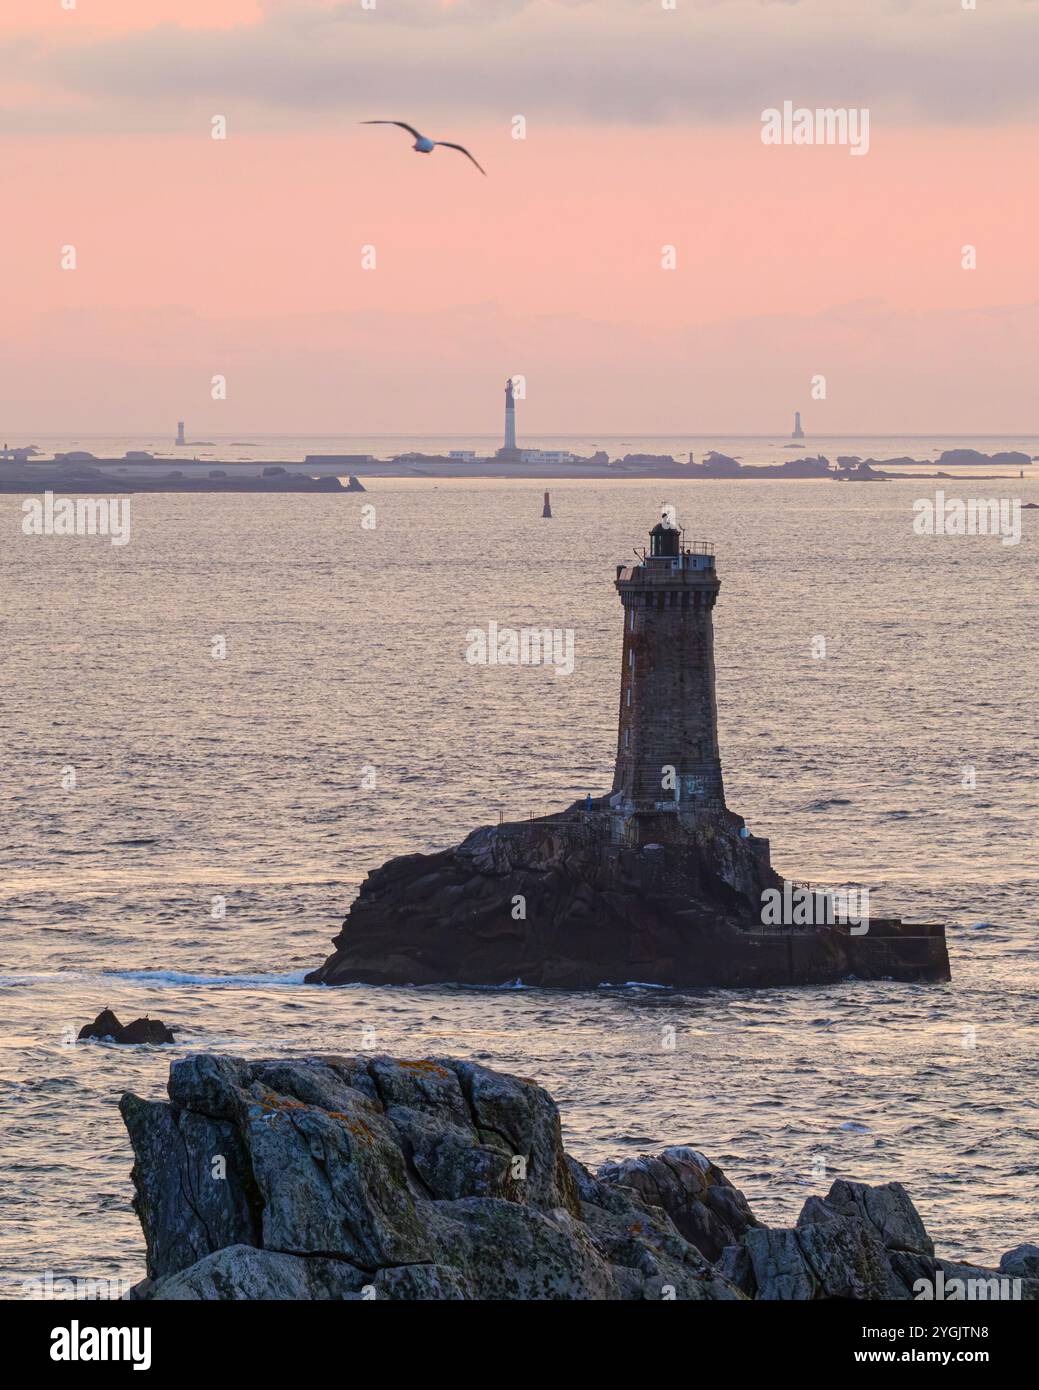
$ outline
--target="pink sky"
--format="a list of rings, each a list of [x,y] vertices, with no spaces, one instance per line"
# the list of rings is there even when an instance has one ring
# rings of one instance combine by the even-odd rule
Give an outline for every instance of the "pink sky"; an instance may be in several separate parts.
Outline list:
[[[1012,47],[1013,29],[930,6],[732,0],[725,10],[687,0],[681,15],[618,0],[565,4],[560,0],[502,0],[495,15],[458,4],[380,0],[375,12],[305,3],[77,0],[77,8],[5,0],[0,40],[16,79],[0,102],[0,147],[9,210],[2,223],[4,344],[0,345],[0,434],[163,430],[185,415],[193,433],[494,431],[499,427],[501,381],[511,372],[526,375],[525,431],[772,432],[799,406],[812,432],[1033,432],[1039,312],[1035,240],[1038,137],[1026,95],[963,107],[956,94],[986,36]],[[762,145],[760,112],[783,102],[871,107],[870,151]],[[397,116],[473,150],[489,177],[448,149],[420,158],[402,130],[358,126],[367,116]],[[567,42],[586,77],[561,90],[551,66]],[[213,374],[228,377],[228,401],[210,400]],[[812,374],[826,374],[827,400],[809,398]],[[228,140],[210,139],[212,115],[227,116]],[[963,244],[977,245],[978,269],[961,269]],[[917,65],[891,72],[908,39]],[[678,270],[659,268],[665,244],[677,248]],[[60,269],[64,244],[76,246],[77,270]],[[361,269],[363,244],[376,246],[377,270]],[[527,118],[527,139],[511,138],[514,114]],[[745,39],[751,21],[762,31],[760,49]],[[1033,27],[1039,6],[1016,6]],[[813,76],[790,78],[795,59]],[[991,0],[1004,26],[1013,13]]]

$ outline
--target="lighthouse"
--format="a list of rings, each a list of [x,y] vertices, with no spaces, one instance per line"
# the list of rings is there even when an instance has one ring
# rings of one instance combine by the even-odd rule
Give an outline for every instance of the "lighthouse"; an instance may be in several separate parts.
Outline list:
[[[864,935],[834,917],[798,922],[793,890],[770,865],[769,843],[725,805],[717,733],[712,614],[720,587],[711,544],[687,540],[668,506],[635,564],[617,566],[615,582],[624,614],[620,716],[613,792],[597,797],[587,792],[567,809],[473,829],[455,848],[394,859],[368,875],[335,941],[335,951],[305,982],[323,984],[505,984],[512,981],[555,989],[597,989],[606,980],[688,988],[739,988],[828,983],[844,979],[948,980],[949,970],[943,927],[870,917]],[[765,916],[782,899],[782,921]]]
[[[712,545],[705,541],[686,542],[670,508],[665,508],[660,522],[651,530],[649,551],[641,553],[639,564],[617,567],[615,584],[625,611],[617,756],[611,806],[618,812],[656,821],[661,813],[696,819],[726,810],[718,742],[712,614],[720,587]]]
[[[505,391],[505,422],[504,447],[500,452],[506,454],[515,454],[517,450],[516,437],[514,391],[511,376],[506,382]]]

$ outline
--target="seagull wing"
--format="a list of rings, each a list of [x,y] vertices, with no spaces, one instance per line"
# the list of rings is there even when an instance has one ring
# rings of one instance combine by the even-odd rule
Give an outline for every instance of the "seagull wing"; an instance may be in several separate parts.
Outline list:
[[[407,123],[395,120],[368,120],[360,123],[367,124],[391,124],[404,129],[414,136],[417,140],[423,138],[420,133]]]
[[[466,155],[474,164],[482,174],[486,175],[486,171],[482,167],[465,147],[451,142],[437,141],[434,144],[457,150]]]

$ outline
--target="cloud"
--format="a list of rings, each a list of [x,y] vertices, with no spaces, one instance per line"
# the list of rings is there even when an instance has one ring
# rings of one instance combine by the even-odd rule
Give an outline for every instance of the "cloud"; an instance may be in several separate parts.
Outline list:
[[[219,31],[168,23],[132,32],[71,31],[12,35],[0,45],[5,70],[36,89],[38,99],[0,112],[1,128],[32,130],[173,130],[196,126],[199,104],[264,129],[335,125],[369,115],[399,116],[417,123],[506,120],[517,112],[546,123],[721,124],[757,120],[761,110],[789,99],[804,105],[870,106],[875,123],[980,124],[1027,119],[1039,108],[1033,68],[1039,28],[1039,4],[1026,0],[987,0],[972,12],[949,0],[679,0],[673,11],[652,0],[392,0],[363,11],[358,0],[335,4],[283,0],[267,4],[258,21]]]

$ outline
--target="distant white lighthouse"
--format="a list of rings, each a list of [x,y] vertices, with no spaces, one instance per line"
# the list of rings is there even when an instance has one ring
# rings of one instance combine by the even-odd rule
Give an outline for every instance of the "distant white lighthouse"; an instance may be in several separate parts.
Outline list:
[[[180,446],[185,445],[185,421],[178,421],[176,444]]]
[[[795,410],[795,418],[794,429],[791,436],[792,440],[803,440],[805,436],[802,428],[800,412]]]
[[[503,453],[515,453],[517,449],[515,419],[515,406],[512,377],[506,381],[505,394],[505,423],[504,446]]]

